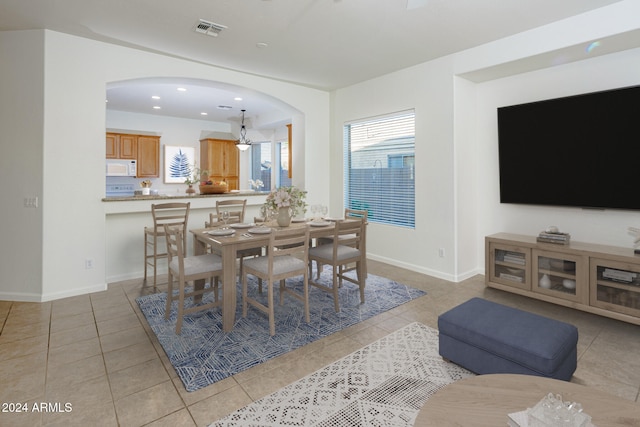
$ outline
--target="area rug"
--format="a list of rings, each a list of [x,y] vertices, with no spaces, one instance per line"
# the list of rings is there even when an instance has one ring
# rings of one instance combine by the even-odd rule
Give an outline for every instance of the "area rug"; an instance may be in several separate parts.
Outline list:
[[[446,385],[474,374],[459,366],[443,360],[438,353],[438,331],[416,322],[388,335],[377,341],[213,423],[209,427],[305,426],[326,427],[351,426],[413,426],[420,409],[432,394]]]
[[[332,295],[312,286],[309,291],[311,323],[307,324],[304,319],[302,302],[286,294],[284,306],[276,305],[275,310],[276,336],[270,337],[268,319],[264,313],[249,306],[247,318],[242,318],[240,285],[237,289],[238,297],[235,325],[229,334],[222,331],[221,311],[217,308],[198,312],[185,316],[180,336],[175,333],[177,302],[173,305],[169,320],[164,319],[166,293],[154,294],[140,297],[136,300],[188,392],[194,391],[365,320],[425,294],[425,292],[369,273],[365,290],[365,304],[361,304],[358,287],[347,282],[340,289],[340,313],[335,313]],[[250,275],[249,280],[249,292],[253,298],[264,301],[267,294],[266,289],[261,295],[257,291],[257,281]],[[320,282],[330,283],[332,276],[330,272],[321,274]],[[302,278],[289,286],[301,293]],[[210,293],[205,296],[204,302],[210,301],[214,296]],[[279,301],[279,292],[275,290],[274,301]]]

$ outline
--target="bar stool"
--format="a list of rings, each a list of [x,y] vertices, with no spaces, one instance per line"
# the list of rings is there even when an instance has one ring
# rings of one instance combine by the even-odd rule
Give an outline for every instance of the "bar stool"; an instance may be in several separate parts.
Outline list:
[[[166,234],[164,228],[165,224],[169,226],[182,228],[183,247],[186,247],[187,225],[190,208],[190,202],[188,203],[172,203],[154,204],[151,206],[154,225],[150,227],[145,227],[144,232],[144,279],[143,283],[146,285],[149,265],[153,267],[153,286],[156,287],[157,283],[157,265],[158,259],[167,258],[166,247],[164,252],[158,252],[158,239],[161,238],[166,241]]]

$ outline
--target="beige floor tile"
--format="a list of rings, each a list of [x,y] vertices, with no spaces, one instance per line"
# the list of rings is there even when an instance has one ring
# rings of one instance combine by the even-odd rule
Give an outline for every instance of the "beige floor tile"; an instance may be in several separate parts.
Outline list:
[[[72,387],[76,384],[89,380],[106,376],[106,371],[102,354],[96,355],[68,363],[60,364],[47,370],[47,377],[46,388],[47,392],[52,393],[55,391],[63,391],[67,388]]]
[[[63,330],[59,332],[50,333],[50,347],[54,348],[80,341],[89,340],[87,339],[97,338],[98,335],[95,323],[90,323],[76,328]]]
[[[89,295],[80,295],[82,296],[77,296],[54,301],[52,303],[52,319],[80,314],[83,313],[92,313],[92,308]]]
[[[109,320],[117,319],[120,317],[128,315],[135,314],[135,312],[128,300],[125,300],[124,303],[110,306],[106,306],[94,309],[93,313],[96,319],[96,322],[103,322]]]
[[[166,371],[158,357],[139,364],[108,374],[111,386],[111,390],[114,400],[133,394],[166,381],[170,379]]]
[[[0,411],[0,426],[5,427],[22,427],[26,426],[33,427],[38,427],[42,425],[42,412],[33,411],[33,405],[43,401],[44,395],[36,399],[23,400],[18,403],[19,406],[14,405],[9,411]],[[17,402],[11,401],[13,402],[2,401],[4,402],[16,404]]]
[[[2,344],[0,344],[0,361],[12,359],[35,353],[47,352],[48,346],[48,337],[45,335],[41,335],[36,337],[31,337],[20,340]]]
[[[224,393],[220,393],[198,402],[188,407],[189,411],[196,422],[197,426],[206,426],[212,422],[225,416],[251,403],[251,399],[240,385],[227,389]]]
[[[58,419],[59,418],[70,419],[76,414],[82,414],[92,410],[100,408],[104,404],[109,403],[113,406],[109,383],[106,375],[88,379],[84,381],[75,383],[71,387],[46,389],[45,402],[59,402],[63,404],[70,404],[72,408],[71,412],[63,414],[52,414],[52,418]]]
[[[196,426],[195,422],[191,416],[188,410],[185,408],[146,425],[146,427],[187,427]]]
[[[102,347],[103,352],[108,352],[116,350],[136,344],[147,343],[149,342],[149,337],[141,325],[99,337]]]
[[[159,356],[150,342],[143,342],[120,349],[104,353],[104,358],[108,373],[114,372],[154,359]]]
[[[73,329],[95,323],[95,320],[92,312],[83,312],[85,313],[74,314],[66,316],[56,318],[52,318],[51,323],[51,332],[54,333],[61,332],[67,330]]]
[[[173,383],[185,404],[188,406],[215,395],[223,392],[238,385],[237,381],[232,377],[228,377],[201,389],[191,392],[187,392],[180,378],[176,376],[172,378]]]
[[[18,341],[29,337],[48,336],[50,332],[50,325],[48,320],[37,323],[28,323],[24,324],[16,321],[10,323],[7,321],[0,336],[0,344],[3,344]]]
[[[131,312],[132,313],[127,314],[114,318],[104,321],[98,322],[97,325],[99,335],[102,336],[122,331],[133,328],[136,328],[140,326],[140,321],[135,313]]]
[[[0,361],[0,376],[2,383],[2,387],[0,387],[0,402],[20,402],[38,397],[44,395],[44,390],[46,370],[47,351],[31,354],[22,357]]]
[[[108,400],[91,405],[73,405],[70,412],[66,413],[49,413],[43,414],[43,425],[49,427],[84,427],[88,426],[97,427],[119,427],[114,406],[112,401]]]
[[[184,408],[184,404],[175,388],[170,380],[167,381],[115,401],[116,412],[118,417],[119,422],[122,427],[132,427],[141,426]]]
[[[49,350],[48,365],[50,369],[54,369],[59,366],[84,359],[90,357],[98,355],[102,352],[98,338],[93,338],[86,340],[77,342],[53,348]]]

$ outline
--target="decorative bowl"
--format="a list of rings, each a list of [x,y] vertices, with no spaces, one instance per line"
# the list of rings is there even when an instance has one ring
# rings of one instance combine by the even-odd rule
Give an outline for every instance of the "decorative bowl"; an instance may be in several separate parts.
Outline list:
[[[227,184],[225,183],[223,184],[216,184],[200,185],[199,188],[201,194],[221,194],[227,192],[228,188]]]
[[[570,289],[572,290],[576,288],[576,281],[571,279],[564,279],[562,282],[563,287],[567,288],[565,289]]]

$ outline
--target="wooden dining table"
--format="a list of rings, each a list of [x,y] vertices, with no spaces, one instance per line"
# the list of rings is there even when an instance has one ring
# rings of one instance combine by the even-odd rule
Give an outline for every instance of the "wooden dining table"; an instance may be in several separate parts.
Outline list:
[[[247,228],[236,228],[234,234],[226,236],[213,235],[208,233],[223,227],[210,227],[190,230],[194,238],[194,255],[200,255],[206,253],[207,245],[211,246],[214,251],[221,254],[223,267],[222,288],[222,307],[223,331],[230,332],[235,324],[235,317],[237,298],[236,286],[237,270],[236,260],[238,251],[245,249],[260,248],[268,245],[270,233],[263,234],[253,233]],[[292,222],[289,227],[304,227],[309,224],[311,239],[333,236],[335,225],[334,221],[327,221],[329,225],[318,226],[313,225],[309,222]],[[272,232],[284,228],[278,226],[275,222],[271,222],[256,225],[270,228]],[[204,285],[204,281],[198,281],[193,285],[197,289],[201,289]],[[352,219],[345,219],[345,221],[357,221]]]

